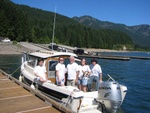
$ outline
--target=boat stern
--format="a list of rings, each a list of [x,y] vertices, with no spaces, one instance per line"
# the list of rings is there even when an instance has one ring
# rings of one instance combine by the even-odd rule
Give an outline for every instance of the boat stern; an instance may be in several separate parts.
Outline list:
[[[123,94],[122,93],[120,85],[115,81],[108,81],[101,83],[99,87],[98,94],[98,98],[95,100],[100,103],[98,104],[104,107],[102,108],[105,109],[106,112],[109,113],[116,113],[118,109],[118,107],[119,109],[121,105],[123,100],[122,98],[122,95],[125,95]]]

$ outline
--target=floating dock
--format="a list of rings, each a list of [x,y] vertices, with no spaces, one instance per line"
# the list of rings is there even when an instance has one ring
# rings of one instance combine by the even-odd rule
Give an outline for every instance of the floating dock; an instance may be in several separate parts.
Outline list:
[[[150,57],[146,57],[138,56],[130,56],[131,59],[139,59],[146,60],[150,60]]]
[[[139,59],[146,60],[150,60],[150,57],[136,56],[123,56],[109,55],[97,55],[99,56],[93,55],[77,55],[82,58],[84,57],[85,58],[94,58],[101,59],[116,60],[129,61],[131,59]],[[25,47],[29,47],[27,48],[32,49],[34,48],[36,50],[44,50],[42,49],[50,51],[50,48],[49,50],[48,45],[37,44],[33,43],[22,42],[21,45]],[[68,52],[73,52],[74,48],[72,47],[61,45],[59,45],[59,47],[66,48],[70,51]]]
[[[0,113],[59,113],[63,112],[67,113],[71,113],[73,112],[69,109],[63,106],[59,103],[44,95],[40,92],[31,88],[23,83],[19,81],[13,77],[1,70],[0,71]]]
[[[85,58],[94,58],[103,59],[114,60],[118,60],[129,61],[131,59],[139,59],[146,60],[150,60],[150,57],[134,56],[105,56],[101,55],[97,56],[87,55],[77,55],[82,58],[84,57]]]
[[[129,61],[130,59],[130,57],[126,57],[116,56],[99,56],[85,55],[77,55],[81,58],[91,58],[104,59],[114,60],[118,60]]]

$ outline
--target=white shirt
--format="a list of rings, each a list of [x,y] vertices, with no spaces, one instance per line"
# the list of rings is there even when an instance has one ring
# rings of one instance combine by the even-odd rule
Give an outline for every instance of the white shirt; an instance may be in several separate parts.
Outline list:
[[[98,76],[99,78],[99,76],[102,72],[100,65],[96,64],[95,66],[91,64],[90,66],[91,72],[91,76]]]
[[[71,63],[67,65],[68,76],[68,80],[71,80],[76,79],[77,71],[79,71],[78,68],[78,64],[74,62],[75,63]]]
[[[85,72],[91,72],[91,71],[88,65],[83,65],[85,66],[79,65],[79,76],[80,78],[83,74],[83,70]]]
[[[55,70],[59,72],[58,73],[59,77],[63,79],[65,75],[66,71],[65,66],[64,64],[58,63],[55,68],[57,69]]]
[[[40,76],[45,80],[46,80],[46,76],[45,75],[46,71],[46,67],[44,66],[42,66],[42,67],[38,65],[38,66],[35,67],[34,72],[35,73]]]

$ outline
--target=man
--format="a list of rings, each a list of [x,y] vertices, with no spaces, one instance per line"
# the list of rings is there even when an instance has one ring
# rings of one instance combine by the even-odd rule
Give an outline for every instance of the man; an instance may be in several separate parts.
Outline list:
[[[61,57],[59,58],[59,62],[56,66],[56,81],[57,85],[62,86],[64,86],[65,80],[65,75],[66,71],[65,66],[63,63],[64,63],[64,59],[65,58]]]
[[[94,80],[95,82],[95,86],[96,84],[95,90],[98,91],[100,81],[101,83],[102,81],[102,72],[101,68],[99,64],[97,64],[97,60],[96,59],[92,59],[91,61],[90,70],[91,68],[91,73],[88,83],[88,90],[91,91],[91,85],[93,82]]]
[[[75,83],[79,82],[78,81],[78,73],[79,75],[78,65],[75,61],[75,60],[74,56],[70,56],[70,62],[67,66],[68,77],[67,78],[67,85],[70,86],[75,86]]]
[[[39,80],[42,82],[46,82],[48,79],[46,73],[46,67],[43,65],[44,61],[43,59],[39,59],[38,62],[38,66],[35,67],[34,71],[34,75],[38,77],[38,81]]]

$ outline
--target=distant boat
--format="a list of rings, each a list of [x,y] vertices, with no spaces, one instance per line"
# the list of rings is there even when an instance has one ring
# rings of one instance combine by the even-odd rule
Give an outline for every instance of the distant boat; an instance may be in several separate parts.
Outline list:
[[[102,112],[109,113],[116,113],[118,109],[121,105],[125,97],[127,89],[127,87],[118,83],[109,76],[110,78],[106,82],[100,83],[99,90],[97,91],[88,92],[84,92],[80,90],[76,87],[70,86],[58,86],[54,83],[56,82],[55,77],[55,67],[58,62],[58,58],[62,56],[65,60],[64,62],[66,66],[69,62],[69,57],[74,55],[76,62],[80,61],[80,60],[76,54],[67,52],[44,51],[38,51],[36,52],[31,53],[27,54],[24,54],[22,58],[21,75],[23,77],[23,81],[27,84],[33,86],[34,85],[37,90],[41,91],[46,95],[56,100],[61,103],[68,108],[77,113],[87,113],[85,112],[91,113],[95,113],[93,112],[100,113],[104,113]],[[33,71],[37,63],[38,58],[43,58],[47,70],[47,74],[49,81],[43,83],[39,81],[37,81],[37,77],[34,75]]]

